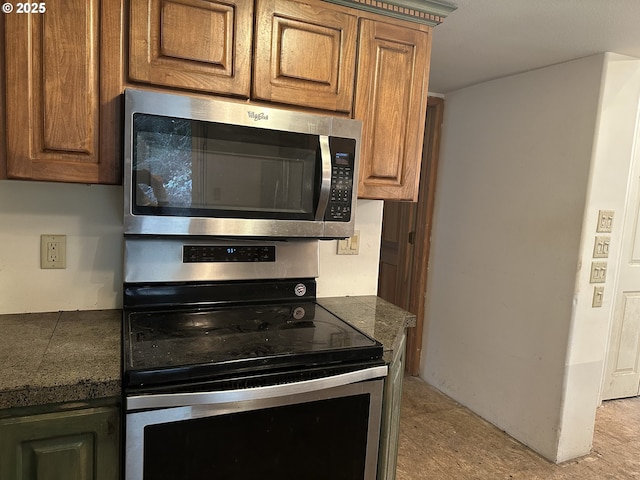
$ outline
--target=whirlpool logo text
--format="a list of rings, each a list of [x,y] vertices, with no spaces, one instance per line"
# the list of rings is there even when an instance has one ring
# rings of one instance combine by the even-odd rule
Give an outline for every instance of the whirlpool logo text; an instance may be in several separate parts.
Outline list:
[[[257,113],[249,110],[248,114],[249,118],[255,121],[266,120],[270,119],[269,118],[265,113]]]

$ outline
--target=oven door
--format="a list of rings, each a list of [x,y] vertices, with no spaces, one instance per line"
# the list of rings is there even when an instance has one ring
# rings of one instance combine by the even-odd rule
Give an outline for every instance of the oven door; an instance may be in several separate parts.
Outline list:
[[[260,478],[284,480],[313,479],[333,480],[376,479],[376,473],[384,377],[388,371],[385,365],[325,378],[294,383],[241,390],[134,396],[127,398],[125,467],[127,480],[194,480],[215,479],[244,480]]]

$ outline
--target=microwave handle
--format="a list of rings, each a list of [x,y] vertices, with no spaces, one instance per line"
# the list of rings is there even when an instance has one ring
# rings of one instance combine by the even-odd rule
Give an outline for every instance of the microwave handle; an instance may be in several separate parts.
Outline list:
[[[331,185],[331,154],[329,142],[329,137],[324,135],[319,136],[321,159],[321,179],[320,192],[315,218],[316,221],[323,221],[329,200]]]

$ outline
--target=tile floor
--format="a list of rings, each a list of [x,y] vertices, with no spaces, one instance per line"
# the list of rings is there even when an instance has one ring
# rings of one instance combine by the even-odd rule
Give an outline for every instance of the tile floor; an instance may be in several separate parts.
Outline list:
[[[597,412],[593,448],[590,454],[577,460],[557,465],[548,461],[416,377],[407,376],[404,383],[402,405],[400,439],[397,473],[397,480],[431,479],[436,480],[489,480],[508,479],[531,480],[565,480],[640,479],[640,397],[604,402]]]

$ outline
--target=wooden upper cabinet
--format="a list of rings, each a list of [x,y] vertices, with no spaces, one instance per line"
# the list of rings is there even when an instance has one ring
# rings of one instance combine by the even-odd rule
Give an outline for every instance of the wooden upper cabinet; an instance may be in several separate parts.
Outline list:
[[[355,74],[357,31],[357,20],[356,16],[332,9],[329,5],[309,4],[286,0],[256,0],[256,33],[252,98],[334,111],[351,112],[353,100],[353,85]]]
[[[253,0],[131,0],[130,25],[129,79],[156,85],[248,97],[250,94]]]
[[[5,40],[4,35],[0,33],[0,179],[5,179],[7,175],[6,164],[6,155],[5,136],[6,132],[5,127],[5,116],[4,112],[6,111],[5,104],[5,75]],[[0,32],[4,32],[4,16],[0,18]]]
[[[121,182],[120,161],[119,96],[121,92],[121,15],[120,0],[53,0],[46,3],[46,14],[17,14],[5,15],[6,117],[6,169],[8,178],[16,178],[91,183],[117,183]],[[100,51],[101,43],[110,45]]]
[[[417,201],[427,102],[431,36],[429,32],[362,18],[360,27],[358,68],[354,117],[363,121],[363,130],[360,157],[358,196],[362,198]]]

